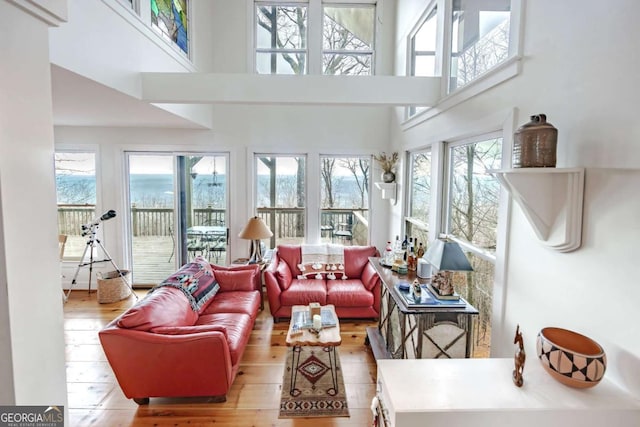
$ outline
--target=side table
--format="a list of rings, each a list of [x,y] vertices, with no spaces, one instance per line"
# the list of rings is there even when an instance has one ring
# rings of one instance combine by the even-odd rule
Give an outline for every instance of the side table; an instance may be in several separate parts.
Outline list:
[[[367,338],[377,359],[384,358],[416,359],[427,358],[471,358],[473,346],[472,334],[473,326],[473,318],[479,314],[478,310],[467,302],[464,306],[455,308],[433,307],[408,307],[403,297],[398,294],[395,285],[400,281],[412,282],[416,277],[414,272],[404,275],[400,275],[380,265],[379,258],[370,256],[369,261],[379,275],[382,282],[381,291],[381,303],[378,327],[367,327]],[[428,279],[417,278],[421,283],[426,283]]]

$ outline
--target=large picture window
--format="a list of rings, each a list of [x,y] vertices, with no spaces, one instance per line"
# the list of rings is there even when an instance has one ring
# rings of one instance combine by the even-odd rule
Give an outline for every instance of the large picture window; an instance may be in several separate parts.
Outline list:
[[[271,249],[279,244],[300,244],[305,240],[306,227],[305,221],[306,215],[306,186],[305,182],[306,168],[306,156],[285,155],[255,154],[256,200],[257,213],[265,222],[274,234],[271,241]]]
[[[506,60],[509,56],[510,7],[511,0],[454,0],[451,19],[451,63],[449,92],[452,92],[474,80],[484,73]]]
[[[485,348],[488,356],[490,332],[495,260],[498,201],[500,190],[499,182],[486,170],[501,168],[502,138],[497,136],[488,136],[470,141],[448,144],[448,177],[449,185],[446,219],[446,233],[462,244],[475,271],[465,274],[455,275],[455,287],[467,300],[480,311],[479,324],[475,332],[476,347]]]
[[[336,75],[371,75],[373,66],[375,9],[374,5],[352,6],[325,6],[323,17],[323,74]]]
[[[367,245],[369,241],[369,191],[370,157],[320,156],[321,194],[320,216],[321,220],[321,240],[344,244]]]
[[[82,225],[90,223],[96,216],[96,157],[94,152],[55,152],[55,170],[58,216],[58,224],[59,234],[67,236],[63,257],[64,260],[80,260],[86,247],[87,238],[83,236]]]
[[[428,77],[440,75],[436,66],[437,44],[437,8],[434,7],[425,17],[425,18],[419,25],[417,29],[410,38],[410,67],[409,74],[413,76],[426,76]],[[425,107],[415,107],[413,106],[409,108],[409,116],[412,116],[426,109]]]
[[[355,4],[331,2],[324,3],[320,0],[310,0],[306,1],[294,0],[287,2],[273,0],[255,2],[255,69],[258,74],[314,74],[343,75],[373,75],[376,9],[374,1],[368,2],[359,1]]]
[[[409,153],[409,166],[410,170],[409,185],[409,193],[407,210],[408,214],[405,220],[406,230],[406,234],[414,238],[417,242],[422,243],[425,247],[429,239],[429,231],[428,227],[430,219],[431,187],[431,150]]]
[[[308,9],[306,5],[296,6],[256,3],[256,72],[263,74],[307,74],[307,45]]]

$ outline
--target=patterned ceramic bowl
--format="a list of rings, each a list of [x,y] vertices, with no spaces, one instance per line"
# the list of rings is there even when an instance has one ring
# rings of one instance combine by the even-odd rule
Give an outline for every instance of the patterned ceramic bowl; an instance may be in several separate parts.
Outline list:
[[[569,330],[553,327],[543,328],[538,334],[536,346],[538,356],[544,368],[553,378],[566,385],[578,388],[588,388],[597,385],[604,375],[606,368],[606,356],[602,347],[595,341],[578,333]]]

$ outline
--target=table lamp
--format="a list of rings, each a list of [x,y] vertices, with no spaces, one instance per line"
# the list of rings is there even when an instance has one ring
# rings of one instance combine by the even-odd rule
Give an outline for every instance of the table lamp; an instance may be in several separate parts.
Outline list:
[[[439,271],[432,276],[432,287],[436,289],[440,295],[454,295],[453,284],[451,280],[452,271],[473,271],[473,269],[458,243],[448,240],[436,239],[429,247],[423,257],[426,261]]]
[[[250,219],[238,236],[243,239],[251,240],[251,256],[249,264],[262,263],[262,252],[260,240],[273,236],[272,232],[260,217],[255,216]]]

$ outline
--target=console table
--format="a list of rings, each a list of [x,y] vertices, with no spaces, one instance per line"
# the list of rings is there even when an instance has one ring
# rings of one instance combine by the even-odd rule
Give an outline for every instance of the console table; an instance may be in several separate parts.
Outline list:
[[[412,282],[416,278],[422,283],[426,283],[430,280],[417,278],[414,271],[402,276],[380,265],[380,258],[370,256],[369,261],[376,270],[382,280],[380,314],[378,326],[367,328],[367,339],[372,348],[376,359],[393,358],[417,359],[424,358],[467,358],[471,356],[473,347],[472,334],[473,318],[478,315],[478,310],[469,304],[458,308],[427,307],[409,308],[403,297],[398,294],[394,286],[400,281]]]
[[[527,358],[524,372],[524,384],[522,388],[516,387],[512,382],[513,358],[494,359],[416,360],[378,360],[377,387],[377,427],[448,427],[452,426],[529,427],[570,426],[593,427],[611,426],[622,427],[637,427],[640,423],[640,399],[619,387],[605,377],[601,383],[590,389],[575,389],[561,384],[544,371],[535,355]]]

